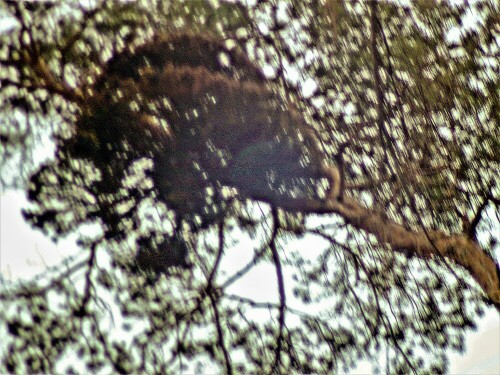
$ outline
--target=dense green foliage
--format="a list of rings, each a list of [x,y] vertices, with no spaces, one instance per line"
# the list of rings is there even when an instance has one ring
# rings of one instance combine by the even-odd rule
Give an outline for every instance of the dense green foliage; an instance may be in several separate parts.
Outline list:
[[[486,308],[479,289],[464,271],[442,259],[419,259],[396,252],[349,225],[336,215],[308,215],[237,195],[215,183],[195,189],[188,178],[178,191],[168,186],[165,200],[153,171],[154,152],[154,138],[111,132],[130,120],[132,130],[139,122],[125,101],[108,104],[102,91],[96,92],[94,106],[79,105],[69,93],[76,88],[121,87],[129,70],[107,65],[125,49],[136,50],[154,35],[181,32],[211,35],[244,52],[265,73],[275,98],[286,97],[316,134],[327,162],[345,164],[346,193],[413,230],[434,230],[478,236],[483,248],[493,256],[498,249],[500,143],[500,30],[499,5],[482,0],[469,6],[413,2],[409,5],[376,2],[306,1],[236,1],[102,1],[85,7],[72,2],[0,3],[0,14],[7,26],[0,33],[0,164],[2,189],[26,189],[31,204],[24,216],[35,227],[56,239],[73,232],[81,232],[81,254],[29,283],[7,285],[0,290],[0,372],[180,373],[181,369],[222,373],[311,373],[348,372],[362,359],[372,360],[380,372],[444,373],[449,349],[464,350],[464,335]],[[231,178],[255,183],[252,189],[266,189],[261,178],[243,175],[256,166],[255,157],[272,160],[275,152],[289,160],[297,158],[296,149],[261,141],[244,149]],[[260,267],[271,270],[279,298],[269,303],[235,292],[234,285]],[[153,248],[160,262],[167,262],[160,251],[174,251],[182,259],[165,268],[137,260],[136,254]],[[247,264],[225,261],[246,250],[250,254]],[[187,190],[191,195],[176,198],[196,207],[176,206],[174,195]],[[47,70],[65,86],[52,84],[43,73]],[[53,151],[48,160],[39,160],[40,149]],[[106,150],[106,157],[88,157],[92,150]],[[75,134],[82,129],[93,129],[75,142]],[[275,137],[294,132],[282,127]],[[179,181],[171,164],[169,179]],[[131,86],[125,97],[141,91]],[[231,134],[236,145],[241,133]],[[290,134],[291,144],[301,138]],[[252,114],[256,122],[262,112]]]

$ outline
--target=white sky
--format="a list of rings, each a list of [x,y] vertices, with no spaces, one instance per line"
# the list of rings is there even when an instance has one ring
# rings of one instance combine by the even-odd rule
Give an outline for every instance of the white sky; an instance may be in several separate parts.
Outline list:
[[[26,206],[26,199],[23,192],[15,191],[8,191],[0,196],[0,271],[5,280],[15,280],[21,278],[29,278],[44,270],[48,266],[57,264],[62,257],[75,254],[78,250],[75,243],[76,237],[71,237],[60,240],[56,244],[46,237],[39,231],[32,229],[24,220],[21,214],[21,209]],[[478,331],[469,333],[467,339],[465,355],[452,354],[450,358],[450,374],[500,375],[500,315],[492,308],[478,323]],[[255,284],[255,280],[265,280],[264,275],[275,274],[258,268],[242,279],[238,287],[241,295],[255,296],[260,300],[275,296],[276,289],[269,286],[274,285],[274,281]],[[371,374],[371,367],[369,363],[361,363],[354,374]],[[260,277],[255,277],[255,272],[259,273]]]
[[[7,191],[0,195],[0,276],[7,280],[16,280],[20,278],[30,278],[47,268],[58,263],[64,257],[77,253],[76,236],[59,240],[57,245],[39,231],[34,230],[26,223],[21,215],[21,208],[26,206],[25,192]],[[478,323],[478,330],[467,335],[466,352],[463,356],[456,354],[450,354],[450,374],[500,375],[500,316],[494,309],[490,309],[485,316]],[[276,297],[276,288],[270,288],[270,283],[264,279],[270,274],[275,274],[262,268],[256,268],[238,283],[241,295],[256,296],[259,300]],[[369,363],[362,363],[353,374],[371,374],[371,367]],[[468,20],[467,28],[478,21],[473,14]],[[452,30],[449,36],[453,38],[458,30]],[[5,19],[0,19],[0,25],[5,27]],[[254,280],[261,280],[261,284],[256,284]],[[260,277],[255,277],[255,273],[259,273]]]

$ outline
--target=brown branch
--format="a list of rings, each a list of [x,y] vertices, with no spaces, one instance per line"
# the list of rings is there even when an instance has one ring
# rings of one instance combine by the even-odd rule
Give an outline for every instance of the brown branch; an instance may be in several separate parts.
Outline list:
[[[489,255],[474,241],[464,234],[453,234],[449,235],[441,231],[410,230],[390,219],[382,213],[373,210],[366,207],[350,197],[344,197],[344,201],[329,200],[323,203],[319,202],[297,200],[293,202],[288,202],[286,206],[287,210],[299,211],[303,213],[328,214],[335,213],[343,217],[346,222],[355,228],[374,235],[379,243],[390,245],[393,250],[406,255],[413,255],[427,259],[435,257],[443,257],[466,269],[484,291],[490,301],[500,310],[500,269],[493,258]]]
[[[211,304],[214,317],[214,322],[217,333],[217,342],[219,347],[223,354],[226,371],[227,374],[233,374],[232,364],[229,352],[224,342],[224,333],[221,322],[217,298],[219,293],[212,283],[216,275],[222,256],[224,249],[224,223],[221,221],[218,225],[218,238],[219,242],[218,251],[214,265],[207,280],[206,292]]]
[[[218,302],[215,297],[213,289],[208,291],[208,294],[214,315],[214,319],[217,333],[217,339],[218,345],[223,354],[224,358],[225,370],[228,375],[233,374],[232,363],[230,355],[228,350],[224,342],[224,332],[222,328],[221,319],[219,312]]]
[[[39,89],[45,89],[52,93],[61,95],[66,99],[77,103],[82,102],[84,97],[83,94],[79,88],[74,89],[65,84],[55,77],[47,66],[44,60],[39,56],[32,57],[28,52],[24,51],[23,56],[24,61],[35,73],[36,82],[33,82],[33,86]]]
[[[276,272],[279,295],[279,331],[277,340],[277,344],[275,352],[275,370],[279,372],[279,369],[282,361],[281,356],[284,336],[286,301],[286,297],[283,274],[282,266],[277,247],[276,246],[276,242],[279,226],[279,222],[277,210],[273,208],[272,216],[273,214],[273,226],[272,241],[270,242],[270,246],[272,254],[273,262],[276,268]]]
[[[5,288],[0,293],[0,300],[12,300],[24,298],[29,298],[46,293],[54,288],[62,287],[65,280],[66,280],[76,272],[88,265],[88,260],[82,260],[70,266],[68,266],[66,270],[54,278],[49,280],[45,285],[37,285],[37,280],[26,283],[20,283],[18,288]],[[51,268],[55,269],[56,267]]]
[[[219,267],[222,256],[224,252],[224,223],[221,221],[218,225],[218,239],[219,243],[217,255],[211,272],[207,280],[207,287],[208,289],[213,288],[213,281],[215,277]]]
[[[76,312],[77,316],[83,316],[87,314],[88,306],[90,299],[92,296],[92,289],[93,289],[91,277],[92,271],[94,270],[96,257],[96,249],[97,243],[93,243],[90,249],[90,255],[87,263],[88,267],[85,277],[85,285],[82,298],[81,303]]]
[[[358,229],[374,235],[381,244],[389,244],[393,250],[406,254],[412,254],[422,258],[439,257],[453,262],[465,268],[481,287],[488,297],[500,311],[500,269],[493,258],[489,255],[472,239],[463,234],[449,235],[441,231],[430,231],[423,227],[417,231],[408,230],[403,226],[389,219],[380,213],[369,209],[352,199],[348,198],[342,202],[330,199],[323,204],[316,202],[303,202],[295,201],[296,206],[301,206],[300,212],[327,213],[336,213],[342,216],[346,222]],[[371,5],[371,44],[374,61],[373,73],[374,77],[374,84],[377,96],[377,120],[382,144],[387,144],[386,150],[394,152],[390,142],[385,142],[391,139],[384,126],[384,114],[382,83],[379,70],[382,65],[381,57],[377,48],[377,38],[380,28],[377,17],[377,5],[375,1]],[[287,209],[297,210],[290,201],[282,206]],[[400,173],[394,173],[400,178]],[[406,188],[405,192],[410,196]]]
[[[22,13],[22,1],[14,5],[14,10],[15,16],[21,25],[20,38],[21,49],[20,60],[12,61],[8,64],[18,67],[19,71],[24,75],[22,68],[24,64],[31,69],[33,73],[33,77],[25,77],[30,80],[31,88],[40,89],[45,89],[54,94],[59,94],[67,100],[79,103],[83,101],[84,97],[80,88],[72,88],[63,82],[52,73],[40,53],[40,46],[36,45],[33,39],[33,32],[27,23]],[[29,41],[25,42],[22,34],[26,32],[29,36]]]

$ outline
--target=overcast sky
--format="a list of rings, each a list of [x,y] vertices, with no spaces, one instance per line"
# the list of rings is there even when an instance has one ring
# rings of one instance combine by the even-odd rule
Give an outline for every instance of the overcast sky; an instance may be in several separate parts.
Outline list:
[[[26,223],[21,215],[21,208],[26,206],[25,192],[7,191],[0,195],[0,273],[6,281],[22,278],[30,278],[47,268],[58,263],[65,256],[75,254],[78,250],[75,244],[76,236],[62,239],[55,244],[40,232],[32,229]],[[467,338],[465,355],[451,354],[450,361],[451,365],[450,374],[479,374],[496,375],[500,374],[500,315],[492,308],[478,323],[478,331],[470,333]],[[264,296],[272,290],[267,281],[262,283],[262,289],[254,280],[264,280],[265,276],[255,278],[255,272],[262,272],[263,276],[268,273],[266,269],[257,268],[239,283],[240,293],[247,295],[256,295]],[[465,28],[473,27],[478,19],[475,14],[469,12],[467,19],[463,26]],[[370,364],[361,364],[358,368],[356,374],[365,374],[370,373]],[[450,30],[450,38],[458,38],[459,30]],[[6,27],[5,19],[0,19],[0,31]],[[251,283],[245,281],[251,279]]]
[[[0,195],[0,270],[5,280],[15,280],[21,278],[29,278],[44,270],[48,266],[56,265],[65,256],[75,254],[78,250],[75,244],[76,236],[59,240],[56,245],[39,231],[31,229],[21,215],[21,210],[26,204],[25,193],[17,191],[8,191]],[[468,334],[465,355],[452,354],[450,358],[451,365],[450,374],[481,374],[496,375],[500,374],[500,315],[492,308],[478,323],[478,331]],[[254,281],[262,278],[249,275],[253,282],[247,282],[244,278],[240,284],[240,294],[260,295],[265,294],[270,290],[268,282],[263,284],[261,289]],[[369,364],[361,364],[355,374],[369,374],[371,368]],[[259,272],[258,268],[253,272]]]

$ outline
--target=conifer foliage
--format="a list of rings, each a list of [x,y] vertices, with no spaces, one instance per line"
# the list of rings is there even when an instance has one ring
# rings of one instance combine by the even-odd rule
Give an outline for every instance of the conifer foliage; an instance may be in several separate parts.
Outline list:
[[[0,9],[8,24],[0,33],[0,164],[2,189],[25,189],[30,205],[23,212],[28,223],[56,240],[74,232],[79,235],[80,253],[30,281],[0,285],[0,372],[145,373],[213,372],[218,373],[323,373],[351,371],[361,359],[371,360],[380,371],[398,373],[445,372],[449,350],[464,350],[464,336],[489,305],[500,309],[500,273],[495,253],[498,249],[500,108],[498,63],[500,10],[494,2],[478,2],[474,5],[323,1],[154,1],[124,2],[0,2]],[[238,292],[237,284],[270,265],[276,297],[268,301]],[[245,249],[249,257],[246,263],[230,263]]]

